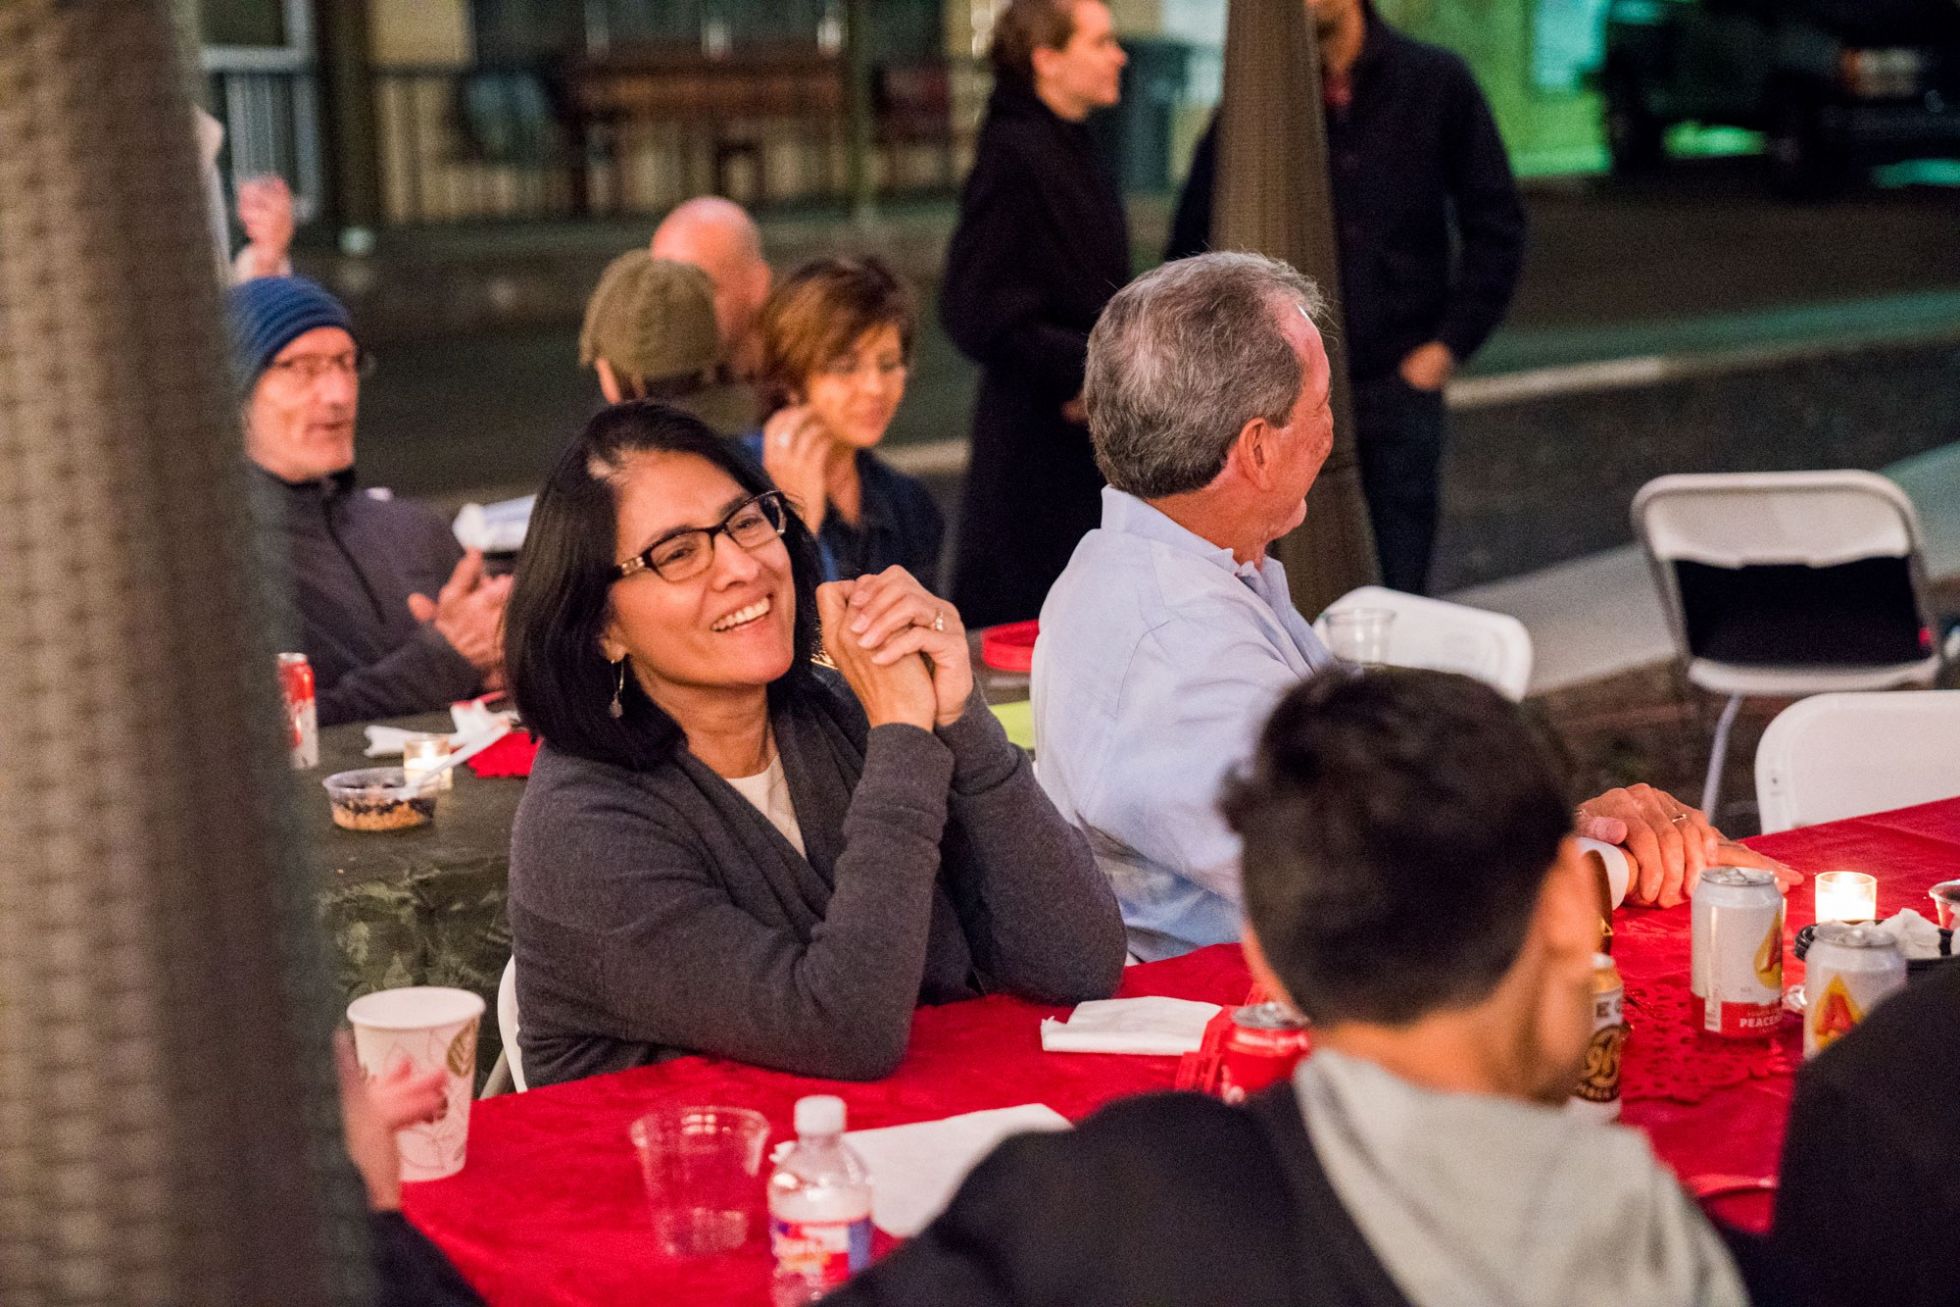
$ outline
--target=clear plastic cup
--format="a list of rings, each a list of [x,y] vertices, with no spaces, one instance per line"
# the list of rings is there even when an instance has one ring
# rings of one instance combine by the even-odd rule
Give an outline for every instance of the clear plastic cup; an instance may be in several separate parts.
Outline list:
[[[629,1131],[640,1161],[655,1238],[663,1250],[674,1257],[730,1251],[746,1242],[763,1203],[762,1158],[769,1131],[768,1119],[756,1111],[722,1106],[661,1107],[634,1120]]]
[[[1382,666],[1388,662],[1390,631],[1396,614],[1390,609],[1357,607],[1327,613],[1325,617],[1330,651],[1344,661],[1361,666]]]

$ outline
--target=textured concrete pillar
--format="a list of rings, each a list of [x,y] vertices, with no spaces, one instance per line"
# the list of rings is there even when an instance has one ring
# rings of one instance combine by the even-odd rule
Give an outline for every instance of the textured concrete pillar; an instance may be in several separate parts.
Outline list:
[[[1301,0],[1232,0],[1228,14],[1211,240],[1214,248],[1252,250],[1287,261],[1317,281],[1338,311],[1341,293],[1315,36]],[[1285,565],[1296,606],[1310,618],[1346,591],[1378,580],[1379,572],[1357,461],[1344,346],[1338,331],[1327,334],[1336,428],[1334,448],[1310,495],[1306,522],[1278,544],[1275,552]]]
[[[309,893],[286,811],[291,783],[249,544],[237,408],[223,374],[220,315],[186,93],[165,0],[11,0],[0,4],[0,824],[0,1302],[12,1307],[324,1304],[366,1300],[360,1197],[339,1146],[326,1035],[332,1018]]]

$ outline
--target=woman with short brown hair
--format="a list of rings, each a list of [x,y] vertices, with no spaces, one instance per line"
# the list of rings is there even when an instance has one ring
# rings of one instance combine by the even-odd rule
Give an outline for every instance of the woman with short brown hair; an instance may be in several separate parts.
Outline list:
[[[870,452],[883,438],[904,396],[916,323],[913,293],[886,264],[874,257],[825,257],[806,263],[787,276],[766,302],[759,320],[760,363],[754,380],[765,405],[763,429],[745,438],[745,446],[789,499],[819,545],[824,580],[846,579],[900,565],[930,585],[936,585],[944,521],[924,486]]]

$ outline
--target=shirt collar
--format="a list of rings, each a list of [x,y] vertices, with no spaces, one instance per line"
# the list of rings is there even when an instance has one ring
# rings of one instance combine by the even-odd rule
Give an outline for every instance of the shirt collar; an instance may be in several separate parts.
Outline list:
[[[248,465],[264,482],[297,495],[314,495],[328,499],[343,497],[352,493],[357,487],[357,474],[353,466],[322,477],[295,482],[280,477],[248,459]]]
[[[1225,571],[1241,577],[1259,571],[1259,563],[1239,564],[1230,550],[1219,546],[1184,527],[1144,500],[1106,485],[1102,490],[1103,506],[1102,528],[1113,533],[1135,536],[1169,546],[1179,552],[1201,558]]]

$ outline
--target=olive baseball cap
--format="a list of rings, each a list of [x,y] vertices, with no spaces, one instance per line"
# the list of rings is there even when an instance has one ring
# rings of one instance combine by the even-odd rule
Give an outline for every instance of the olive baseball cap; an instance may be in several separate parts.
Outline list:
[[[617,374],[653,383],[708,373],[717,365],[719,349],[712,283],[705,272],[691,265],[652,258],[644,246],[617,257],[607,266],[587,304],[579,344],[581,365],[590,367],[602,356]]]

